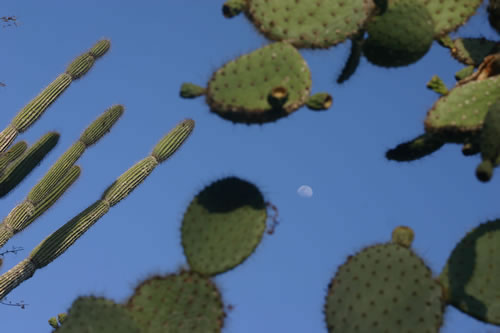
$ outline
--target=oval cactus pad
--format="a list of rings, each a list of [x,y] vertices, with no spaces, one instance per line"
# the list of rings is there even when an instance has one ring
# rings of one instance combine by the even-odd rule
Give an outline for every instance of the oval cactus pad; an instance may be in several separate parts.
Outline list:
[[[437,37],[442,36],[450,32],[455,30],[462,25],[466,23],[469,18],[476,13],[476,11],[482,2],[482,0],[418,0],[427,7],[435,23],[435,36]]]
[[[311,81],[311,75],[307,64],[298,51],[289,43],[280,42],[271,44],[231,61],[215,72],[208,84],[206,95],[207,102],[213,111],[222,117],[236,122],[251,123],[261,123],[275,120],[289,114],[304,105],[310,93]],[[276,87],[285,88],[287,95],[286,102],[278,107],[273,107],[269,100],[269,96]]]
[[[447,302],[464,312],[482,321],[500,325],[500,270],[498,256],[500,252],[500,219],[482,224],[469,232],[456,246],[439,278],[442,285],[446,288]]]
[[[256,186],[248,182],[234,177],[230,177],[214,182],[199,193],[190,204],[184,216],[182,224],[182,245],[189,264],[192,270],[203,274],[212,275],[232,269],[248,257],[255,249],[260,242],[266,227],[267,212],[263,197]]]
[[[247,16],[261,33],[271,40],[287,41],[300,48],[327,48],[342,42],[356,33],[364,24],[371,14],[374,8],[373,0],[314,0],[249,0],[248,5]]]
[[[328,294],[326,298],[325,313],[328,331],[333,332],[351,333],[358,332],[382,333],[387,332],[419,332],[433,333],[438,332],[442,323],[444,308],[442,297],[442,290],[439,284],[432,279],[431,271],[424,263],[411,249],[390,243],[377,245],[366,248],[354,256],[350,256],[344,264],[340,266],[328,289]]]
[[[441,97],[434,105],[428,113],[424,124],[427,132],[440,134],[447,137],[452,141],[458,140],[462,137],[472,134],[477,134],[482,127],[484,119],[490,106],[497,100],[500,93],[500,83],[499,76],[494,76],[481,80],[471,81],[461,85],[460,84],[451,90],[448,95]]]
[[[180,272],[182,273],[163,276],[156,276],[146,280],[138,286],[126,306],[130,313],[141,328],[141,333],[167,333],[171,332],[208,333],[216,333],[221,331],[225,315],[220,293],[215,285],[210,279],[191,272]]]
[[[123,307],[107,299],[94,297],[80,297],[75,300],[72,305],[67,316],[62,324],[55,332],[60,333],[79,333],[102,332],[140,333],[140,331],[131,317]]]

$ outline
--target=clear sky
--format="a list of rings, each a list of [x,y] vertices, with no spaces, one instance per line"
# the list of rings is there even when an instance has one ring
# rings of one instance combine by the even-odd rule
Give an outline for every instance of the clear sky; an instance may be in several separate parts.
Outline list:
[[[500,172],[487,184],[480,183],[473,174],[480,158],[462,156],[460,145],[447,145],[433,155],[411,163],[388,162],[384,156],[387,149],[423,133],[423,119],[438,97],[424,86],[437,73],[451,88],[455,71],[463,67],[436,43],[418,64],[391,70],[375,67],[363,59],[355,75],[342,86],[335,83],[348,54],[349,42],[328,50],[301,51],[312,71],[312,92],[329,91],[335,99],[331,110],[317,114],[305,108],[280,121],[260,126],[235,125],[210,112],[203,99],[185,101],[178,96],[180,85],[187,80],[204,86],[213,71],[231,59],[268,43],[243,16],[228,20],[221,15],[223,0],[145,1],[111,0],[64,1],[2,0],[0,15],[17,15],[20,26],[0,30],[2,44],[0,80],[8,85],[0,89],[2,130],[29,100],[61,73],[72,60],[102,37],[111,38],[112,48],[83,79],[74,82],[34,126],[18,138],[32,143],[51,129],[62,133],[58,145],[25,181],[0,202],[0,216],[5,217],[99,113],[115,103],[125,104],[125,114],[108,135],[84,154],[77,164],[82,167],[81,177],[50,211],[13,239],[3,249],[20,246],[26,249],[16,255],[6,255],[2,273],[26,257],[35,245],[98,198],[121,173],[148,154],[159,139],[186,116],[197,121],[195,130],[183,147],[122,202],[116,205],[64,254],[9,294],[9,301],[28,303],[25,309],[0,305],[1,332],[49,332],[48,318],[66,310],[77,296],[94,294],[125,302],[138,282],[152,274],[173,272],[186,263],[180,242],[181,217],[190,201],[204,186],[221,177],[234,175],[255,183],[279,211],[280,224],[273,236],[266,235],[254,254],[239,267],[215,278],[226,303],[234,305],[225,322],[224,333],[287,332],[327,332],[322,311],[328,283],[347,256],[371,244],[388,241],[393,227],[407,224],[417,233],[413,246],[437,276],[457,242],[472,228],[490,219],[499,218],[498,192]],[[442,333],[492,333],[495,329],[448,307]],[[484,8],[456,35],[498,37],[487,24]],[[296,194],[300,185],[310,185],[314,196],[307,198]]]

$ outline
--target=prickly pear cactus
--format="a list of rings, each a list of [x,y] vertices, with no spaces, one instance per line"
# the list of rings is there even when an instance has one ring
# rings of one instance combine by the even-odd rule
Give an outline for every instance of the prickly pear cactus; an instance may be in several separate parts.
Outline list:
[[[340,332],[344,333],[365,332],[375,333],[392,332],[439,332],[439,328],[442,324],[444,306],[441,287],[432,277],[431,271],[417,255],[410,249],[394,243],[388,243],[368,247],[353,256],[349,256],[347,260],[338,270],[329,287],[324,311],[329,332]]]
[[[488,8],[487,7],[488,13],[488,17],[490,25],[499,33],[500,33],[500,1],[498,0],[490,0]]]
[[[237,178],[229,177],[215,182],[200,192],[190,204],[184,216],[181,229],[183,249],[192,270],[203,274],[212,275],[232,269],[248,257],[255,249],[260,242],[266,227],[267,212],[263,197],[255,185]]]
[[[453,41],[453,46],[451,49],[451,53],[454,58],[466,65],[472,65],[477,67],[483,62],[485,57],[496,52],[500,51],[500,43],[488,40],[484,38],[458,38]]]
[[[482,161],[479,165],[476,171],[476,174],[479,180],[485,182],[490,180],[493,172],[493,168],[500,164],[500,102],[498,101],[490,107],[485,119],[484,125],[480,134],[480,149]]]
[[[104,298],[90,297],[80,297],[73,302],[67,317],[64,321],[54,332],[61,333],[90,333],[94,332],[99,333],[111,332],[130,333],[137,333],[141,332],[136,325],[131,316],[122,306]]]
[[[421,59],[427,52],[430,48],[434,38],[434,23],[430,14],[425,6],[417,1],[413,0],[392,0],[388,2],[387,9],[379,16],[377,16],[367,24],[366,29],[369,36],[364,43],[363,50],[365,57],[372,63],[379,66],[390,67],[407,66]]]
[[[277,41],[287,41],[299,48],[327,48],[342,42],[357,33],[374,11],[375,7],[372,0],[317,0],[313,1],[307,0],[248,0],[247,16],[261,33],[269,39]]]
[[[387,151],[386,153],[386,157],[388,160],[392,160],[400,162],[407,162],[416,160],[424,157],[431,154],[440,149],[444,145],[444,141],[437,137],[426,133],[415,138],[407,142],[400,144],[394,148]]]
[[[450,32],[455,30],[467,22],[468,19],[475,14],[478,8],[481,4],[483,0],[415,0],[425,5],[432,18],[435,23],[435,36],[438,37],[442,36]]]
[[[136,288],[135,292],[126,305],[128,311],[141,329],[141,333],[167,333],[171,332],[208,333],[216,333],[221,331],[225,315],[221,296],[215,284],[209,279],[193,272],[183,272],[179,274],[153,277],[144,281]]]
[[[499,76],[494,72],[495,68],[499,66],[500,58],[493,56],[488,56],[476,72],[469,77],[459,82],[447,95],[440,98],[429,111],[425,120],[425,128],[428,133],[434,133],[445,137],[446,141],[455,142],[463,142],[464,138],[478,133],[482,128],[484,119],[489,108],[498,98],[500,91],[500,83]]]
[[[480,225],[467,234],[456,246],[439,278],[440,283],[445,287],[447,302],[462,311],[482,321],[500,325],[500,279],[500,266],[497,259],[500,254],[500,220],[498,219]]]
[[[215,72],[209,82],[206,92],[206,100],[212,111],[224,118],[234,122],[253,123],[262,123],[272,121],[290,114],[305,104],[310,94],[311,76],[308,66],[298,51],[290,43],[280,42],[271,44],[231,61]]]

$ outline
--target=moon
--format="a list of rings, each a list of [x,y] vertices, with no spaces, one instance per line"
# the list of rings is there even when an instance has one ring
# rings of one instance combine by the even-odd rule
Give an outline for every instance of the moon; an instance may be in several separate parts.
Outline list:
[[[308,198],[312,197],[313,193],[313,191],[311,187],[307,185],[303,185],[299,187],[297,191],[298,195],[302,197]]]

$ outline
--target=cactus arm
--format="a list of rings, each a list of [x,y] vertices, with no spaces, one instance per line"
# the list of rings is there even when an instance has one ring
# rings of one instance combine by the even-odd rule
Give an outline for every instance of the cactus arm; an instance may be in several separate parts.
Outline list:
[[[46,238],[31,252],[27,258],[7,272],[0,276],[0,301],[4,297],[20,284],[31,277],[37,269],[44,267],[61,255],[80,237],[103,216],[107,213],[112,205],[108,200],[119,198],[117,202],[127,196],[139,183],[131,180],[136,179],[137,174],[133,174],[131,170],[135,170],[140,174],[141,168],[136,167],[146,160],[153,161],[158,164],[164,161],[175,152],[190,135],[194,127],[194,121],[190,119],[186,119],[179,124],[158,142],[152,152],[158,152],[157,157],[150,155],[127,171],[115,181],[103,195],[104,200],[98,200]],[[110,193],[117,193],[111,197]]]

